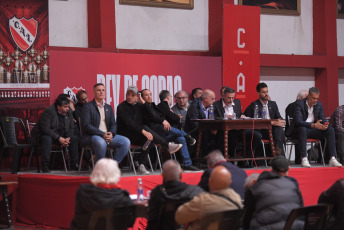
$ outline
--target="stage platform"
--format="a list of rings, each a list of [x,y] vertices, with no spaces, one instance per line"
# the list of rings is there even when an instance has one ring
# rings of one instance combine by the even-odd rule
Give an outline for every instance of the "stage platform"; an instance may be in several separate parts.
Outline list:
[[[16,218],[16,225],[30,225],[40,227],[68,228],[73,217],[74,213],[74,199],[76,191],[81,183],[89,183],[89,172],[84,172],[80,175],[75,172],[52,171],[53,174],[40,174],[32,172],[33,173],[24,172],[13,175],[8,173],[0,173],[4,181],[14,180],[18,181],[18,189],[14,196],[14,207],[13,214]],[[321,192],[329,187],[339,178],[344,178],[344,168],[315,167],[309,168],[295,168],[291,167],[289,175],[298,180],[306,206],[316,204],[318,197]],[[119,183],[122,189],[128,190],[131,194],[135,193],[137,178],[141,176],[145,191],[151,190],[156,186],[162,183],[162,178],[159,171],[156,171],[154,175],[140,176],[136,176],[131,173],[124,173]],[[202,172],[183,173],[182,181],[189,184],[196,184],[199,182]],[[260,173],[265,170],[271,170],[268,168],[257,168],[245,170],[247,174]],[[13,191],[13,187],[8,190]]]

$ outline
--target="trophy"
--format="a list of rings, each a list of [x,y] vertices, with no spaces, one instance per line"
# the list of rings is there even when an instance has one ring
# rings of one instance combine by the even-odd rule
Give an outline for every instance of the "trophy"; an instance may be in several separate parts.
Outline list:
[[[6,82],[7,83],[11,83],[11,74],[9,68],[13,61],[12,57],[11,59],[9,52],[8,55],[4,60],[4,62],[7,67]]]
[[[13,77],[12,82],[17,83],[22,83],[23,66],[23,62],[20,60],[19,59],[22,55],[18,48],[17,46],[17,48],[13,54],[12,55],[15,60],[15,67],[13,69],[12,74],[13,72]]]
[[[27,66],[30,62],[31,60],[28,56],[26,52],[26,55],[22,60],[25,67],[24,69],[23,80],[24,83],[29,83],[29,72],[27,68]]]
[[[40,83],[41,81],[41,75],[40,64],[42,63],[43,59],[41,55],[40,55],[38,51],[38,54],[34,59],[37,64],[37,68],[36,77],[37,83]]]
[[[34,48],[33,45],[31,49],[30,49],[28,53],[31,57],[32,58],[32,62],[30,63],[28,68],[29,70],[29,83],[36,83],[36,73],[37,67],[34,61],[34,57],[36,56],[37,52]]]
[[[42,56],[44,60],[44,64],[42,68],[43,76],[42,82],[44,83],[48,83],[49,81],[49,66],[47,64],[47,60],[49,56],[49,52],[47,50],[45,45],[45,49],[42,53]]]
[[[0,84],[3,83],[4,83],[5,79],[5,74],[6,72],[4,68],[3,67],[2,63],[4,59],[6,56],[7,55],[3,52],[2,47],[1,45],[0,50]]]

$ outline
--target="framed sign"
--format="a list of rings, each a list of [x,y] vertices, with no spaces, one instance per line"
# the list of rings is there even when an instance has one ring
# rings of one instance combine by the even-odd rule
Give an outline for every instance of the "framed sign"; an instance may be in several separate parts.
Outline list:
[[[258,6],[261,8],[261,12],[263,13],[270,14],[276,14],[295,15],[299,15],[301,11],[300,8],[300,1],[302,0],[239,0],[239,5],[254,6]]]
[[[338,0],[337,3],[337,14],[338,18],[344,18],[344,0]]]
[[[189,9],[193,9],[194,7],[194,0],[119,0],[119,3],[122,4],[133,5],[146,6],[161,7],[176,8]]]

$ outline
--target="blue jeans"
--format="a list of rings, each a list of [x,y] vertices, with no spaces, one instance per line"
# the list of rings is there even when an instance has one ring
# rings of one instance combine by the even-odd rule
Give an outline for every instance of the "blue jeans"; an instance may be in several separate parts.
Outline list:
[[[119,164],[122,160],[127,154],[129,150],[130,144],[130,140],[127,138],[123,136],[116,134],[109,144],[110,148],[111,147],[117,148],[114,158]],[[104,138],[96,135],[92,135],[91,141],[92,147],[95,152],[96,161],[105,157],[107,146],[107,144]]]
[[[183,131],[173,127],[172,126],[170,132],[167,133],[166,138],[169,141],[174,141],[174,142],[182,144],[182,148],[180,150],[181,154],[183,158],[183,162],[184,166],[189,166],[192,164],[188,150],[186,141],[184,136],[187,134]]]

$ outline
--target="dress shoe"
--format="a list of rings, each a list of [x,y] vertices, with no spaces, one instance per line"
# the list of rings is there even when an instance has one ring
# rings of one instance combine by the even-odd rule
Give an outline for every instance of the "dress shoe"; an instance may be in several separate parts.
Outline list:
[[[50,173],[50,170],[48,165],[47,164],[43,164],[42,167],[42,172],[45,173]]]
[[[200,169],[199,169],[196,167],[192,165],[188,165],[190,166],[185,166],[181,167],[184,169],[182,170],[189,171],[204,171]]]
[[[188,145],[191,146],[195,145],[196,141],[196,140],[189,135],[185,135],[184,138],[185,138]]]
[[[74,171],[78,171],[79,170],[79,166],[78,163],[71,163],[70,168],[70,170]]]

